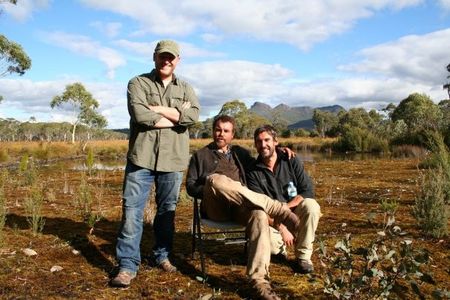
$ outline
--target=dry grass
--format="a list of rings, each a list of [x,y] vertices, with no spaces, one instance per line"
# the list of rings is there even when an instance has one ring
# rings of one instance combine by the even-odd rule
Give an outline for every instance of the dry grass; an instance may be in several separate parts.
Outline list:
[[[245,275],[246,260],[241,246],[209,245],[206,257],[209,279],[206,286],[196,279],[200,274],[200,262],[198,258],[191,259],[191,240],[190,229],[192,217],[192,207],[189,201],[181,200],[177,210],[175,243],[173,260],[179,269],[177,273],[165,274],[148,262],[153,240],[151,224],[146,223],[142,243],[143,264],[138,276],[129,289],[113,289],[107,285],[115,264],[114,247],[121,216],[121,194],[123,171],[119,170],[106,171],[101,175],[93,175],[87,179],[88,184],[102,191],[98,206],[104,218],[97,223],[91,235],[88,225],[76,215],[76,192],[81,182],[81,172],[73,169],[72,162],[65,161],[48,166],[41,166],[38,171],[39,177],[46,182],[46,196],[42,209],[45,225],[41,234],[34,236],[27,223],[23,200],[30,187],[20,185],[20,175],[12,168],[4,191],[8,213],[3,235],[4,244],[0,251],[0,299],[57,299],[66,298],[89,299],[198,299],[210,296],[216,299],[227,299],[254,298],[254,294],[246,282]],[[396,199],[399,205],[396,217],[399,226],[409,234],[405,237],[412,239],[415,247],[425,247],[430,251],[433,261],[426,271],[433,274],[436,284],[424,284],[420,286],[429,298],[435,288],[446,288],[449,281],[450,242],[448,238],[440,240],[427,239],[423,237],[410,213],[417,190],[417,159],[388,159],[354,160],[344,159],[307,162],[306,168],[313,178],[316,185],[316,196],[322,208],[323,216],[319,224],[317,238],[325,241],[329,248],[333,248],[335,241],[346,233],[352,233],[354,245],[364,245],[375,235],[375,230],[366,220],[367,212],[379,210],[380,199]],[[307,299],[326,298],[322,292],[324,271],[315,252],[313,259],[316,269],[315,276],[303,276],[296,273],[290,262],[275,260],[270,267],[272,281],[278,294],[284,299]],[[126,141],[92,143],[104,149],[111,147],[124,147]],[[407,300],[414,297],[405,283],[405,289],[396,291],[396,296]],[[33,248],[38,256],[28,257],[22,253],[23,248]],[[63,267],[62,271],[50,272],[51,268],[56,265]],[[62,147],[70,154],[72,145],[63,143]],[[209,140],[194,141],[196,147],[206,144]],[[375,225],[382,221],[375,218]],[[294,259],[291,250],[289,260]],[[252,146],[250,139],[246,145]]]

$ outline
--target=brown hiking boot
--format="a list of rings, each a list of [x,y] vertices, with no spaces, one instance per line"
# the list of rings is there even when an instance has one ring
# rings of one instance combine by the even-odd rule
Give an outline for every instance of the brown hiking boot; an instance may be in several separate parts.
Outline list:
[[[164,271],[169,273],[173,273],[177,271],[177,268],[173,265],[171,263],[168,259],[165,259],[157,266]]]
[[[257,299],[272,300],[281,300],[281,298],[277,296],[275,292],[273,290],[270,284],[267,280],[261,280],[255,281],[257,280],[252,280],[253,289],[256,291]]]
[[[136,276],[136,274],[131,272],[125,271],[120,271],[116,276],[116,277],[111,280],[110,285],[116,287],[127,287],[130,285],[132,278],[133,280]]]
[[[303,274],[308,274],[313,272],[314,270],[314,268],[312,262],[309,260],[303,259],[299,259],[298,262],[298,268],[300,273]]]

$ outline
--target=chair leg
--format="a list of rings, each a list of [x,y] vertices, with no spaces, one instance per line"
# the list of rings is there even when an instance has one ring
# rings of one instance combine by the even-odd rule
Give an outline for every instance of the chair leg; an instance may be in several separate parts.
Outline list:
[[[204,257],[203,239],[201,231],[201,226],[202,225],[198,224],[198,235],[199,241],[198,239],[199,245],[199,247],[198,247],[200,254],[201,266],[203,282],[207,281],[206,280],[206,269]]]
[[[206,280],[206,270],[204,258],[203,245],[203,239],[201,229],[199,206],[198,199],[194,199],[193,224],[193,229],[192,227],[193,232],[192,239],[192,257],[194,257],[194,255],[196,248],[198,249],[200,256],[201,265],[202,277],[204,283]],[[198,240],[198,246],[197,243],[197,238]]]

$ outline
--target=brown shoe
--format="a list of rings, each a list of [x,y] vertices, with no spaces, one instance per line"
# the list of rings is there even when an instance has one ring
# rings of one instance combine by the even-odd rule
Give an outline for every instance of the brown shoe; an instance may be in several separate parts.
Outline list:
[[[256,296],[257,294],[258,299],[271,300],[281,300],[281,298],[277,296],[275,292],[273,290],[270,284],[267,280],[253,280],[252,282],[254,290],[256,291]]]
[[[309,274],[313,272],[314,270],[314,268],[312,262],[309,260],[304,259],[300,259],[298,260],[298,264],[299,272],[302,274]]]
[[[132,278],[133,280],[136,276],[136,274],[131,272],[125,271],[120,271],[116,276],[115,278],[111,280],[110,285],[116,287],[127,287],[130,285]]]
[[[158,266],[159,268],[166,272],[171,273],[176,272],[177,270],[177,268],[173,265],[171,263],[168,259],[164,259]]]

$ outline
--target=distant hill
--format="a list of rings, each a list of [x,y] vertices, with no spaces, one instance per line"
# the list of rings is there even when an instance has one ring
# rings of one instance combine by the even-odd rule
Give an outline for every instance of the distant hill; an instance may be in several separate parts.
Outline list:
[[[344,110],[343,106],[338,105],[319,107],[314,108],[309,106],[305,106],[291,107],[285,104],[280,104],[273,108],[265,103],[260,102],[256,102],[250,107],[249,111],[264,117],[270,120],[276,116],[287,121],[289,129],[296,129],[300,128],[309,129],[313,129],[314,125],[312,119],[314,110],[317,109],[324,111],[328,111],[337,114],[340,110]]]
[[[129,136],[129,128],[122,128],[120,129],[111,129],[112,131],[125,134],[128,136]]]

